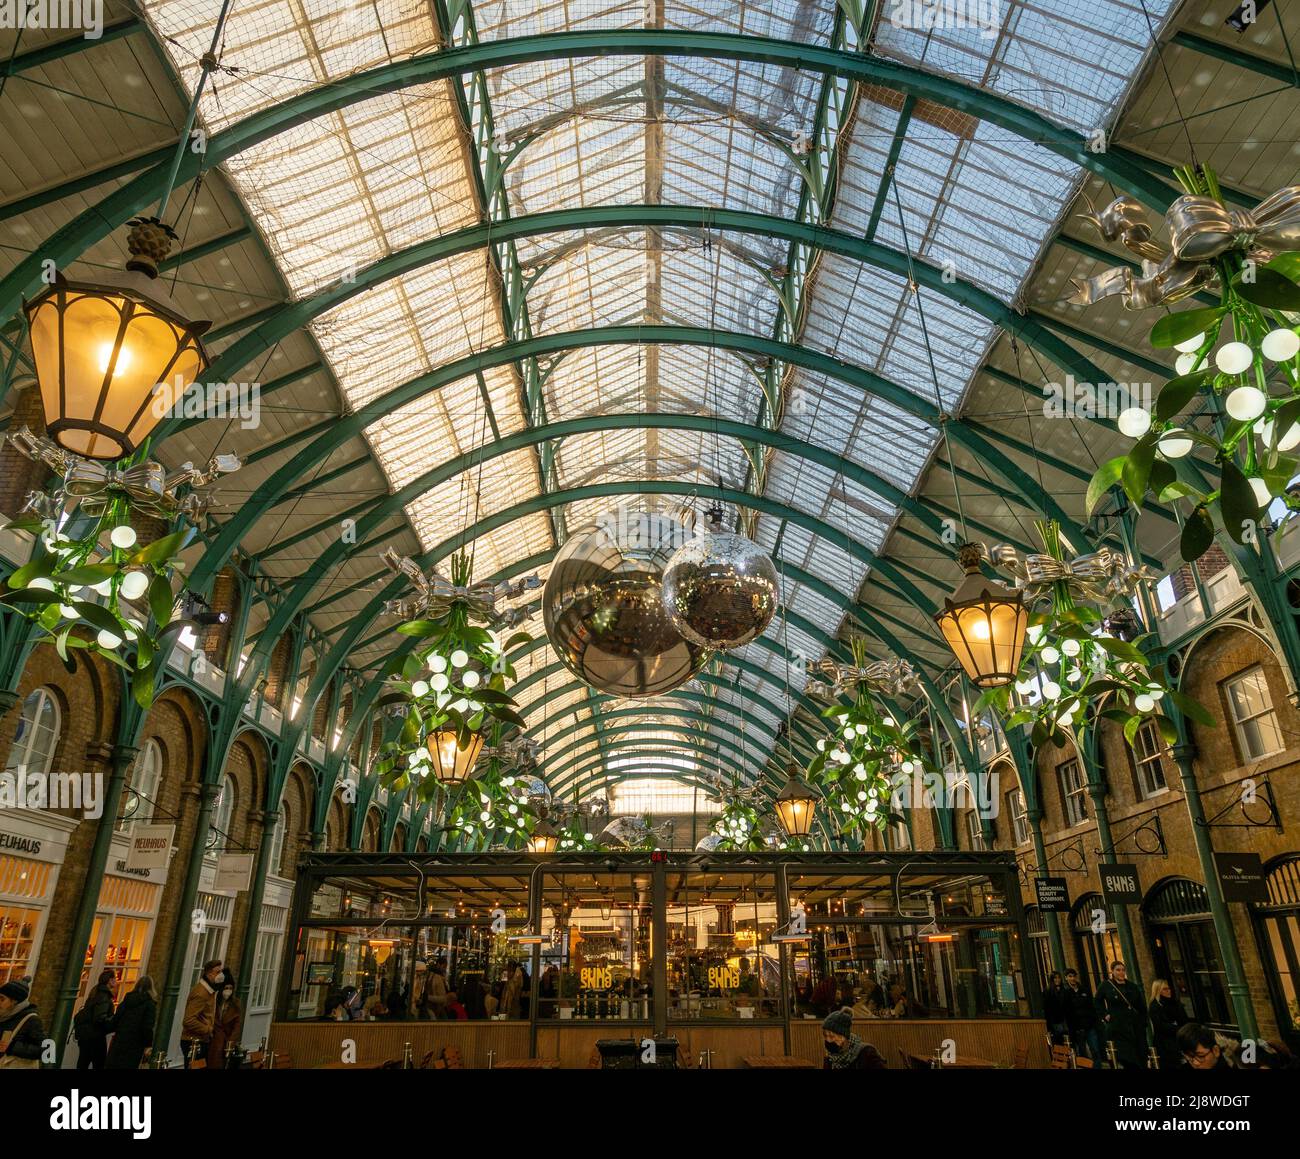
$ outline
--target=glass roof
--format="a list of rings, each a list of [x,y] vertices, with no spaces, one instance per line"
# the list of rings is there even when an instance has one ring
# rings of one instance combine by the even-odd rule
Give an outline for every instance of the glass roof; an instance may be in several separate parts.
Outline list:
[[[980,119],[874,86],[851,86],[810,71],[719,59],[613,55],[522,63],[486,72],[483,104],[470,76],[381,94],[301,124],[234,158],[225,166],[295,297],[307,297],[410,245],[499,217],[608,205],[684,205],[815,220],[938,268],[1013,304],[1082,178],[1078,166]],[[690,326],[793,341],[893,381],[927,406],[955,414],[996,333],[984,316],[892,272],[761,236],[688,227],[638,225],[536,234],[498,252],[461,254],[363,290],[310,325],[351,410],[426,372],[524,333],[539,335],[616,326]],[[478,0],[452,30],[439,29],[425,0],[266,0],[234,6],[225,32],[222,65],[200,106],[208,132],[289,97],[443,45],[587,29],[696,29],[831,45],[841,24],[834,0],[554,1]],[[426,551],[446,543],[466,526],[559,488],[653,479],[755,490],[817,522],[819,532],[777,515],[758,515],[752,534],[785,567],[809,573],[853,601],[869,570],[843,546],[848,535],[874,552],[887,551],[899,511],[885,498],[785,449],[768,455],[757,474],[737,442],[713,433],[613,425],[561,441],[549,480],[534,447],[479,460],[407,504],[408,521]],[[768,422],[758,386],[766,370],[784,391],[781,432],[862,464],[905,492],[914,492],[938,432],[898,405],[822,375],[704,346],[600,345],[598,335],[547,364],[539,407],[549,421],[655,411]],[[881,17],[866,37],[875,53],[988,90],[1082,132],[1109,125],[1143,61],[1150,37],[1142,4],[1097,0],[1083,17],[1072,0],[1018,0],[999,6],[999,29],[908,30]],[[393,490],[528,423],[524,363],[460,379],[372,423],[365,435]],[[781,591],[798,624],[778,618],[766,633],[781,651],[750,644],[738,657],[786,680],[785,651],[813,659],[842,628],[843,608],[787,573]],[[477,576],[556,548],[555,529],[597,517],[617,499],[575,502],[554,523],[540,504],[474,541]],[[192,86],[211,33],[212,5],[198,0],[145,0],[145,8],[183,80]],[[561,676],[531,685],[524,708],[530,728],[578,716],[589,751],[598,751],[588,693],[550,693],[569,682]],[[787,709],[772,685],[728,667],[717,716],[739,706],[774,729]],[[483,162],[508,161],[498,202],[483,204]],[[824,197],[808,183],[820,160],[835,174]],[[521,665],[521,677],[555,662],[548,646]],[[1173,0],[1146,0],[1158,28]],[[652,495],[644,506],[670,509],[679,499]]]

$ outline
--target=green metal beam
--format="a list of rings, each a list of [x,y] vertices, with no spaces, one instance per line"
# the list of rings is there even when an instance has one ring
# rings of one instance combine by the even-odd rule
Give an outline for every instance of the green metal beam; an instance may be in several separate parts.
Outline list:
[[[1280,64],[1243,51],[1233,45],[1212,39],[1184,28],[1174,34],[1170,43],[1225,62],[1258,75],[1285,85],[1300,87],[1300,76],[1295,68]]]
[[[15,56],[10,60],[0,60],[0,77],[18,75],[22,73],[83,52],[100,45],[107,44],[146,28],[144,22],[135,16],[124,20],[104,26],[96,38],[81,34],[48,42],[39,47]]]
[[[121,160],[39,191],[0,205],[0,221],[5,221],[58,202],[72,195],[96,188],[129,175],[164,163],[175,154],[176,144],[171,144]],[[73,260],[80,255],[80,251],[69,259]]]
[[[378,95],[478,71],[564,58],[661,55],[747,61],[837,75],[923,98],[985,120],[1070,160],[1163,211],[1171,199],[1171,189],[1142,164],[1112,151],[1091,152],[1085,135],[1058,125],[1033,110],[977,87],[878,56],[782,40],[733,34],[657,29],[601,30],[504,39],[395,61],[304,92],[244,118],[210,137],[204,154],[186,153],[176,174],[178,185],[193,180],[200,170],[215,168],[239,153],[292,128]],[[0,321],[7,320],[18,308],[22,295],[36,288],[45,259],[62,268],[150,204],[167,182],[171,163],[162,163],[131,181],[45,239],[0,282]]]
[[[170,271],[187,263],[210,255],[243,241],[254,234],[251,225],[245,225],[190,247],[163,260],[158,266],[160,273]]]

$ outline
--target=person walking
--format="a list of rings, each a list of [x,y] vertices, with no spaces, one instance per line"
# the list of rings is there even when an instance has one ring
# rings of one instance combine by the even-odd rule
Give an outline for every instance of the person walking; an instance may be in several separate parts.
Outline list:
[[[1148,1048],[1147,1035],[1147,1012],[1139,988],[1127,978],[1126,966],[1121,960],[1111,963],[1109,979],[1099,987],[1095,1002],[1097,1011],[1108,1044],[1113,1044],[1118,1065],[1125,1069],[1140,1069],[1146,1066]]]
[[[156,989],[152,978],[146,975],[140,978],[133,989],[124,998],[113,1017],[112,1024],[113,1037],[107,1054],[106,1069],[136,1069],[151,1055],[158,1005]]]
[[[207,1065],[209,1069],[225,1069],[227,1065],[226,1053],[228,1048],[239,1047],[243,1016],[242,1007],[237,997],[233,975],[228,969],[224,975],[218,991],[213,1031],[207,1051]]]
[[[885,1061],[875,1048],[866,1043],[852,1031],[853,1017],[851,1009],[843,1008],[833,1012],[824,1019],[822,1025],[825,1056],[823,1064],[823,1070],[845,1069],[880,1070],[887,1069]]]
[[[1190,1021],[1179,999],[1174,996],[1170,983],[1162,978],[1153,982],[1148,1013],[1152,1029],[1153,1043],[1159,1059],[1161,1069],[1177,1069],[1182,1063],[1182,1051],[1178,1048],[1177,1037],[1179,1029]]]
[[[1067,1022],[1071,1041],[1077,1053],[1086,1056],[1097,1064],[1104,1060],[1097,1012],[1093,995],[1081,985],[1078,971],[1071,968],[1065,972],[1065,982],[1067,1009]]]
[[[12,979],[0,987],[0,1069],[35,1069],[40,1068],[45,1039],[45,1034],[36,1005],[30,1001],[30,978]]]
[[[108,1045],[107,1037],[111,1030],[115,1011],[114,987],[116,982],[116,976],[112,970],[104,970],[81,1008],[76,1014],[73,1021],[73,1033],[79,1048],[77,1070],[100,1069],[105,1069]]]
[[[511,959],[507,964],[507,973],[498,1011],[508,1019],[518,1019],[522,1017],[523,969],[517,961]]]
[[[1071,1037],[1069,1025],[1070,1007],[1069,995],[1060,972],[1053,970],[1049,976],[1047,988],[1043,992],[1044,1013],[1048,1031],[1053,1045],[1062,1045],[1067,1037]]]
[[[223,962],[219,959],[213,959],[203,964],[200,976],[188,995],[183,1015],[180,1045],[185,1068],[189,1069],[191,1057],[206,1059],[207,1048],[215,1027],[217,992],[223,973]]]

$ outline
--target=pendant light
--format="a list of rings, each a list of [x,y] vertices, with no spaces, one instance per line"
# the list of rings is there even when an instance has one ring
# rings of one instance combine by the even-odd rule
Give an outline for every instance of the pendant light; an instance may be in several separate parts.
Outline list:
[[[967,543],[959,549],[958,561],[966,576],[934,618],[948,645],[973,683],[982,690],[1004,685],[1016,680],[1028,624],[1028,612],[1021,593],[985,578],[980,572],[983,555],[980,545]]]
[[[821,798],[820,792],[805,782],[800,775],[797,765],[791,762],[787,770],[788,779],[785,786],[775,799],[774,806],[781,825],[788,837],[795,838],[807,837],[811,832],[817,803]]]
[[[463,785],[472,778],[475,766],[483,748],[484,738],[482,733],[476,732],[469,734],[468,743],[462,747],[458,730],[453,722],[449,722],[428,734],[426,745],[431,758],[434,775],[440,783],[454,787]]]

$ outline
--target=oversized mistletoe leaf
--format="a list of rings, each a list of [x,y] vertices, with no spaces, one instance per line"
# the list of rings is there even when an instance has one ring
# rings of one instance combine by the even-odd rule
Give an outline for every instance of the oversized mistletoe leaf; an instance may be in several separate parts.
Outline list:
[[[1164,460],[1157,459],[1152,464],[1148,481],[1149,489],[1158,496],[1164,494],[1166,490],[1177,482],[1176,471],[1172,464]]]
[[[1191,562],[1200,558],[1210,548],[1214,538],[1214,527],[1206,505],[1198,504],[1186,518],[1180,539],[1180,555],[1184,561]]]
[[[1140,439],[1129,453],[1123,465],[1121,476],[1121,480],[1125,493],[1134,505],[1140,507],[1148,486],[1149,479],[1157,448],[1159,436],[1157,432],[1149,432]]]
[[[1235,543],[1242,544],[1253,540],[1261,508],[1250,482],[1234,462],[1225,459],[1221,465],[1220,492],[1220,503],[1224,528]]]
[[[1085,518],[1090,518],[1095,509],[1112,487],[1119,483],[1127,459],[1127,455],[1120,455],[1107,461],[1098,467],[1088,485],[1085,506]]]
[[[134,566],[161,564],[166,562],[184,547],[192,532],[187,529],[164,536],[145,546],[129,558],[128,563]]]
[[[445,630],[445,625],[437,621],[423,620],[412,620],[398,625],[395,630],[401,634],[421,638],[425,638],[440,634]]]
[[[99,584],[116,576],[120,570],[118,566],[112,563],[100,563],[96,564],[84,564],[58,573],[54,578],[60,583],[68,587],[79,587]]]
[[[1276,269],[1266,267],[1254,269],[1254,279],[1249,281],[1242,277],[1234,280],[1234,287],[1241,297],[1254,304],[1268,309],[1287,310],[1300,310],[1300,285]]]
[[[1224,311],[1223,307],[1203,307],[1169,314],[1161,318],[1153,325],[1149,339],[1152,346],[1158,348],[1172,347],[1203,332],[1213,338],[1212,330],[1216,331]]]
[[[78,600],[69,605],[74,608],[80,616],[96,629],[107,631],[121,637],[124,630],[119,620],[109,610],[96,604]]]
[[[9,577],[7,583],[9,589],[14,590],[25,589],[34,578],[49,578],[56,564],[57,560],[53,554],[45,554],[16,569]]]
[[[36,588],[25,588],[20,590],[7,591],[0,594],[0,603],[11,604],[23,604],[27,603],[48,605],[62,603],[62,597],[57,593],[46,589]]]
[[[1208,371],[1200,371],[1170,379],[1161,390],[1153,410],[1153,416],[1157,421],[1166,422],[1171,420],[1185,409],[1190,403],[1204,388],[1210,377]]]
[[[1218,722],[1212,714],[1195,699],[1176,689],[1168,689],[1167,694],[1174,704],[1184,715],[1198,723],[1208,727],[1216,727]]]
[[[160,574],[155,576],[148,590],[148,602],[153,619],[159,628],[167,626],[171,619],[174,602],[174,595],[171,583],[165,575]]]

